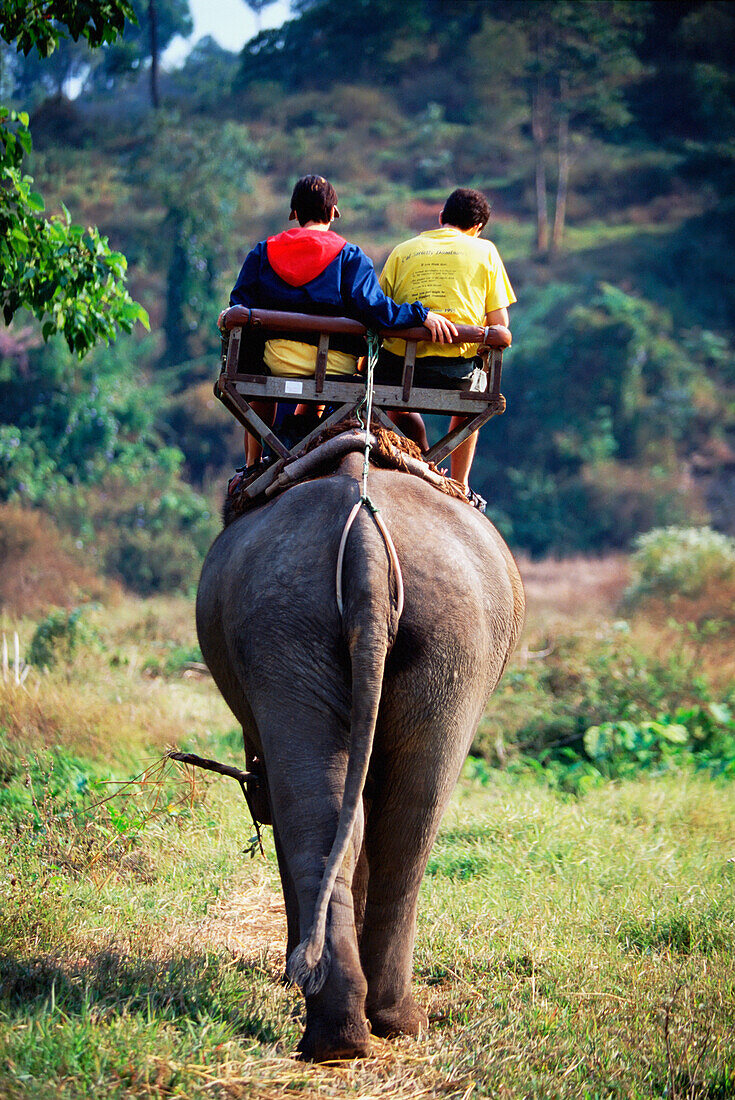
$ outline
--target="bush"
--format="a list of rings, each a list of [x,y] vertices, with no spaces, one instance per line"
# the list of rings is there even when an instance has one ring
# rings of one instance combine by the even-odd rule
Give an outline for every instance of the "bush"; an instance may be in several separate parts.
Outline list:
[[[69,663],[73,658],[79,646],[92,642],[95,637],[94,632],[82,618],[82,608],[77,608],[69,612],[62,610],[54,610],[38,623],[32,638],[28,652],[28,661],[39,668],[49,668],[60,662]]]
[[[625,596],[626,602],[633,604],[643,598],[677,595],[695,599],[711,586],[735,582],[735,539],[706,527],[700,528],[667,527],[653,530],[637,538],[632,563],[634,579]]]
[[[542,661],[529,663],[525,668],[511,667],[504,677],[480,725],[474,744],[474,753],[492,763],[511,761],[518,756],[569,762],[581,758],[590,758],[591,727],[627,729],[626,722],[647,737],[650,723],[686,724],[679,718],[665,718],[676,714],[726,713],[717,706],[733,707],[735,693],[713,688],[702,668],[702,648],[710,637],[708,626],[699,630],[690,624],[677,629],[676,638],[661,646],[661,652],[651,652],[632,639],[628,623],[622,621],[607,628],[601,628],[593,638],[583,632],[556,639]],[[670,741],[659,731],[654,731],[657,740]]]
[[[177,478],[180,453],[164,448],[156,457],[158,468],[115,470],[96,488],[58,498],[55,506],[61,522],[72,530],[96,561],[100,569],[140,595],[168,592],[187,593],[195,587],[202,560],[218,528],[218,522],[201,496]],[[171,470],[163,468],[168,454],[173,464]]]
[[[589,727],[584,736],[585,756],[591,760],[602,775],[608,777],[632,776],[641,769],[660,771],[672,766],[691,761],[695,766],[706,767],[716,774],[724,774],[735,777],[735,722],[730,708],[722,704],[711,703],[706,706],[683,707],[670,714],[659,715],[657,719],[637,723],[620,721]]]

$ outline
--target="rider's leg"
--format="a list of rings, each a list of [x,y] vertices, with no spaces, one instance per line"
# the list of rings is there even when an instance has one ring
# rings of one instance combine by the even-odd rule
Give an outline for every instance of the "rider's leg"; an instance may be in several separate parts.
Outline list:
[[[246,456],[246,466],[253,466],[260,460],[262,453],[262,444],[258,437],[246,430],[244,441]],[[252,410],[269,426],[273,426],[277,407],[275,402],[258,400],[250,402]]]
[[[478,432],[475,431],[451,453],[451,477],[462,484],[464,488],[468,488],[469,475],[478,439]],[[451,418],[450,427],[451,431],[466,424],[468,417],[456,415]]]
[[[417,443],[423,453],[429,450],[429,444],[423,419],[418,412],[407,412],[399,411],[389,411],[387,415],[406,437]]]

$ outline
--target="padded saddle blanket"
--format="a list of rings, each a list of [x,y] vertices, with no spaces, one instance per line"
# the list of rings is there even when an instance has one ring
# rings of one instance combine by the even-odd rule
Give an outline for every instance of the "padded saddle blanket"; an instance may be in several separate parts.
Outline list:
[[[355,420],[347,420],[327,430],[315,439],[305,453],[294,458],[284,465],[277,477],[263,492],[254,498],[246,497],[242,483],[234,485],[225,502],[225,525],[247,511],[260,506],[299,482],[334,473],[344,456],[351,452],[365,452],[366,430]],[[384,428],[373,420],[369,434],[371,464],[377,467],[395,469],[429,482],[439,491],[470,504],[461,485],[441,472],[436,465],[425,461],[417,444]]]

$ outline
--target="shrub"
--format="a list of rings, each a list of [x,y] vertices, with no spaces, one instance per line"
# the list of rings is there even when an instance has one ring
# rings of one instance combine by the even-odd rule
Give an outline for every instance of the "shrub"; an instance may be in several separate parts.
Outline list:
[[[711,586],[735,581],[735,539],[706,527],[667,527],[652,530],[637,538],[632,563],[634,580],[624,596],[629,604],[644,598],[677,595],[695,599]]]
[[[195,587],[202,559],[217,530],[218,523],[203,498],[176,477],[181,454],[168,449],[160,451],[157,457],[158,469],[113,470],[98,488],[55,503],[61,522],[68,526],[86,546],[103,571],[144,597],[159,592],[188,592]],[[163,469],[163,463],[170,452],[173,470]]]
[[[694,730],[704,726],[703,714],[726,713],[710,709],[721,703],[732,708],[735,692],[713,688],[702,666],[702,649],[711,640],[708,628],[676,627],[676,636],[654,653],[632,638],[628,623],[621,621],[590,636],[583,632],[557,638],[542,661],[510,667],[489,705],[474,741],[474,752],[491,763],[511,761],[519,755],[538,759],[572,761],[590,756],[585,741],[591,727],[617,728],[618,748],[624,747],[626,723],[635,728],[645,740],[652,735],[658,744],[649,763],[670,739],[648,726],[652,723],[691,725],[690,736],[704,750],[713,747]],[[665,716],[688,714],[687,720]]]
[[[32,638],[28,652],[28,661],[38,667],[50,668],[60,661],[67,663],[72,660],[80,644],[89,643],[93,637],[91,629],[82,618],[82,608],[77,608],[69,612],[62,610],[54,610],[38,623]]]
[[[627,721],[614,721],[591,727],[584,734],[584,752],[603,776],[620,777],[634,774],[641,769],[663,770],[687,761],[716,773],[735,777],[735,721],[729,706],[711,702],[706,706],[680,707],[672,714],[660,714],[657,719],[635,723]]]

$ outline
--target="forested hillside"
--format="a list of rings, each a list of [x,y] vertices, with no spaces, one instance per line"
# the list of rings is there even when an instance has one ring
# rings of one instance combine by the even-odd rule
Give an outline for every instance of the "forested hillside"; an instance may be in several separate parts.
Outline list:
[[[293,18],[278,30],[262,32],[237,56],[205,38],[174,73],[152,66],[147,3],[135,2],[141,21],[120,42],[95,49],[69,40],[46,59],[1,45],[0,99],[29,113],[33,147],[22,163],[52,213],[67,208],[74,223],[95,225],[128,260],[130,293],[150,315],[150,333],[141,327],[79,360],[57,337],[44,344],[40,325],[20,312],[0,334],[0,500],[43,509],[96,567],[143,592],[191,585],[199,557],[214,529],[226,471],[242,461],[241,432],[211,396],[218,351],[216,320],[245,253],[256,240],[285,226],[292,182],[306,171],[327,174],[340,192],[341,232],[365,248],[379,267],[397,240],[434,225],[445,195],[457,185],[480,187],[494,203],[487,235],[499,246],[519,299],[510,316],[515,339],[503,378],[509,411],[483,429],[472,481],[512,546],[537,554],[626,548],[636,533],[667,523],[705,523],[735,533],[735,281],[732,277],[735,162],[735,12],[727,2],[524,2],[520,0],[293,0]],[[158,49],[191,25],[186,0],[158,0]]]

